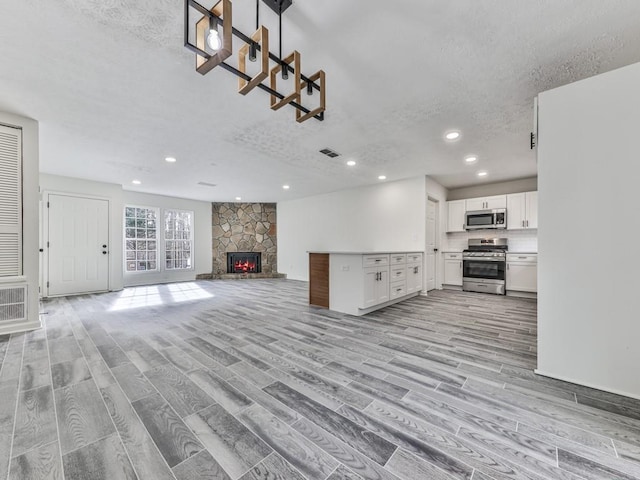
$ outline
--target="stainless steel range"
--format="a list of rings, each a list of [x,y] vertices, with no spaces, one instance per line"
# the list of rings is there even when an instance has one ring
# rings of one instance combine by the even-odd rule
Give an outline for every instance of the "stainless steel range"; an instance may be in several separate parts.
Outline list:
[[[506,252],[508,247],[506,238],[489,238],[487,239],[469,239],[468,244],[468,249],[463,251],[463,290],[467,291],[491,293],[505,295]]]

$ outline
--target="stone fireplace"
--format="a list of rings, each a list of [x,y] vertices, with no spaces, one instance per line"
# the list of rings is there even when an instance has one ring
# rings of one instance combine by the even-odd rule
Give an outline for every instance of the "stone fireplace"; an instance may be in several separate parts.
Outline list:
[[[277,272],[277,228],[276,203],[212,203],[212,251],[213,257],[212,278],[264,278],[285,277]],[[229,258],[237,258],[240,263],[253,261],[247,254],[255,254],[253,262],[258,262],[255,268],[239,266],[239,270],[235,268],[229,269]]]

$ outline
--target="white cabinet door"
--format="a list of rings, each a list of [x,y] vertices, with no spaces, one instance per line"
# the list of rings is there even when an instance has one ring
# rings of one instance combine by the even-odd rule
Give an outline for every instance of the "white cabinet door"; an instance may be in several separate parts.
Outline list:
[[[473,211],[482,210],[486,209],[485,204],[486,206],[486,200],[483,196],[482,198],[478,198],[468,199],[464,202],[466,202],[466,211]]]
[[[377,304],[383,303],[389,301],[390,297],[390,289],[389,268],[380,271],[380,277],[377,286]]]
[[[511,194],[507,195],[507,229],[512,230],[526,228],[526,197],[525,193],[519,193],[515,194]]]
[[[377,285],[379,281],[379,270],[375,268],[368,268],[364,270],[364,292],[362,308],[367,308],[377,304]]]
[[[525,263],[507,262],[506,283],[506,289],[512,291],[537,292],[537,263]]]
[[[507,207],[507,199],[506,195],[497,195],[484,198],[485,204],[487,209],[498,209]]]
[[[451,285],[462,286],[462,259],[457,260],[445,260],[444,273],[444,284]]]
[[[511,194],[507,195],[507,227],[509,230],[524,229],[538,229],[538,209],[537,205],[538,191],[533,192]]]
[[[532,192],[526,192],[526,210],[527,208],[526,222],[527,228],[538,229],[538,191]]]
[[[492,209],[507,208],[507,195],[497,195],[495,196],[484,197],[468,199],[466,201],[466,210],[468,211],[481,210]]]
[[[418,292],[422,290],[422,268],[420,264],[412,264],[407,266],[406,280],[407,288],[407,294]]]
[[[447,201],[448,213],[447,232],[465,232],[465,220],[466,204],[465,200],[458,200],[454,201]]]
[[[387,301],[389,300],[389,268],[383,268],[370,267],[364,269],[364,292],[362,308],[368,308]]]

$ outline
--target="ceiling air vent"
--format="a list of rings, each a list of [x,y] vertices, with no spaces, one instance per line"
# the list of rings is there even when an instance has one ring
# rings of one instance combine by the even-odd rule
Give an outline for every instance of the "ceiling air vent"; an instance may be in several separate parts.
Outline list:
[[[340,156],[340,154],[328,148],[327,148],[320,150],[320,154],[321,153],[328,156],[328,157],[333,158]]]
[[[198,182],[198,185],[210,187],[215,187],[218,185],[210,183],[206,182]]]

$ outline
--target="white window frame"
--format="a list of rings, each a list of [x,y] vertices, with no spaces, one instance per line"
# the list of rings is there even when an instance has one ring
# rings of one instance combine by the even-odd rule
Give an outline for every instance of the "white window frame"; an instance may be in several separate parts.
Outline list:
[[[195,254],[194,250],[195,236],[195,212],[191,210],[172,208],[153,207],[153,206],[133,204],[125,204],[123,210],[122,224],[123,228],[122,232],[123,246],[123,267],[124,275],[129,276],[149,275],[167,272],[173,272],[177,274],[181,272],[195,271]],[[127,240],[126,233],[126,208],[141,208],[156,211],[156,270],[141,270],[131,271],[127,270],[127,251],[126,244]],[[176,212],[189,214],[191,218],[190,245],[190,267],[186,268],[166,268],[166,260],[166,221],[165,216],[167,212]],[[181,241],[186,241],[182,238]]]
[[[162,239],[164,236],[164,229],[159,227],[159,220],[161,217],[161,211],[159,208],[155,207],[140,205],[126,204],[123,210],[123,261],[124,273],[127,275],[137,275],[151,273],[156,273],[161,271],[160,259],[164,257],[162,254],[164,250],[162,243]],[[127,218],[126,213],[127,208],[137,208],[155,211],[156,215],[156,251],[156,268],[154,269],[132,271],[127,269],[127,262],[131,260],[127,260],[127,248],[126,243],[128,239],[126,235],[126,231],[127,227],[126,222]],[[137,238],[134,241],[143,240]],[[147,242],[150,239],[146,239]],[[138,261],[136,257],[136,262]]]
[[[173,208],[167,208],[162,210],[163,222],[163,269],[166,271],[177,272],[194,270],[194,237],[195,215],[193,211]],[[167,231],[166,226],[166,215],[170,212],[175,212],[181,214],[188,214],[190,218],[190,224],[189,239],[167,239],[166,236]],[[166,267],[168,249],[166,247],[167,243],[172,241],[190,242],[189,249],[190,255],[189,260],[190,266],[185,268],[170,268]],[[178,251],[174,249],[171,251],[175,252]]]

